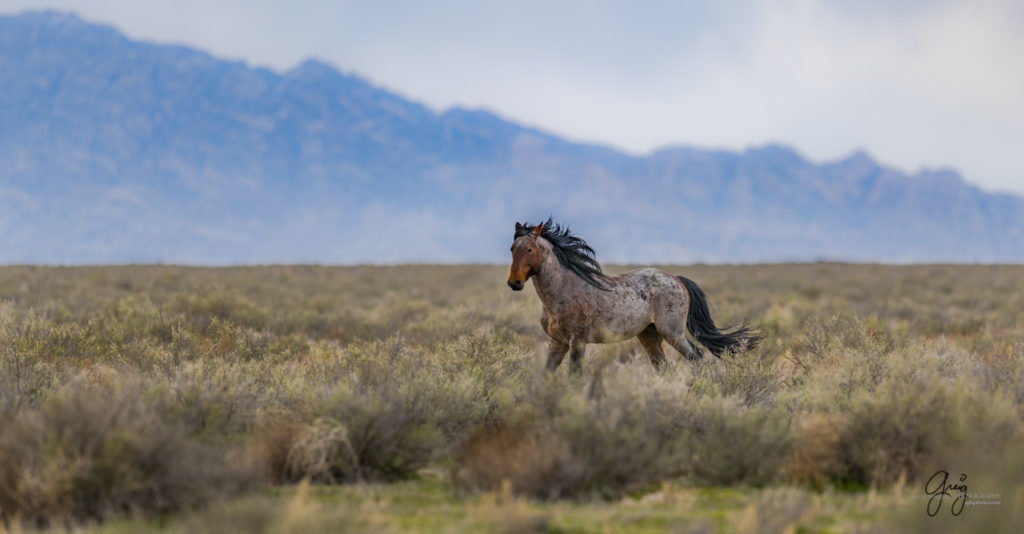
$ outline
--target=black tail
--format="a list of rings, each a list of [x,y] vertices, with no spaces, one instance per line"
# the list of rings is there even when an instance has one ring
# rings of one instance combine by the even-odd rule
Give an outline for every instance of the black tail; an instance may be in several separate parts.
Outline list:
[[[720,358],[722,353],[726,351],[734,351],[744,347],[748,350],[755,348],[764,337],[754,329],[744,325],[731,325],[725,330],[734,329],[730,332],[722,332],[714,323],[711,317],[707,299],[702,289],[693,281],[680,275],[679,277],[689,294],[690,299],[687,317],[687,329],[696,340],[707,348],[716,356]]]

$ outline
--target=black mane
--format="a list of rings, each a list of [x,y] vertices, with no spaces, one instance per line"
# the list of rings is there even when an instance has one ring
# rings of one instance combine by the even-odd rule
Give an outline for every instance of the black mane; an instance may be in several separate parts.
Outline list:
[[[541,236],[551,243],[553,252],[561,265],[581,277],[586,283],[603,290],[608,290],[608,277],[602,270],[596,259],[594,250],[582,239],[571,234],[569,228],[555,224],[550,217],[546,222],[542,223]],[[526,223],[516,227],[514,239],[531,233],[536,226]]]

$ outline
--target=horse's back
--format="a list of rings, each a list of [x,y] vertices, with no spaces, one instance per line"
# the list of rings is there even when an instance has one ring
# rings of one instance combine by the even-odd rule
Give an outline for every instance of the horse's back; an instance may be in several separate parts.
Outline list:
[[[615,277],[619,285],[626,289],[638,292],[642,295],[647,295],[646,300],[653,300],[657,298],[667,297],[679,299],[680,295],[685,293],[685,289],[677,277],[653,267],[645,267],[629,271]]]
[[[604,294],[603,305],[595,314],[602,326],[620,336],[630,337],[636,335],[651,324],[657,322],[659,317],[663,318],[668,314],[678,314],[680,310],[685,314],[686,299],[685,290],[678,279],[658,269],[648,267],[634,270],[612,277],[612,291]]]

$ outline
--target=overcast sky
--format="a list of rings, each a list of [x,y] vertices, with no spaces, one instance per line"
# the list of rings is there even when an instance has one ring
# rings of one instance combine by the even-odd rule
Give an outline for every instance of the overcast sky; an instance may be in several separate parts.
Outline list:
[[[47,8],[74,11],[87,20],[112,24],[132,38],[193,46],[223,57],[284,71],[312,56],[441,111],[454,105],[489,109],[505,117],[577,140],[605,143],[638,154],[668,145],[737,149],[769,142],[786,143],[814,161],[834,160],[862,148],[884,163],[912,172],[921,168],[954,167],[985,189],[1024,193],[1024,1],[706,1],[484,1],[146,0],[0,0],[0,13]]]

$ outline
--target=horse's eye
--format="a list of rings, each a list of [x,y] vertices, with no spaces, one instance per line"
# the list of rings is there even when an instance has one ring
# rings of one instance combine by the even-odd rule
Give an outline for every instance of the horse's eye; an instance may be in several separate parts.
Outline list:
[[[528,248],[528,253],[532,252],[532,248]]]

